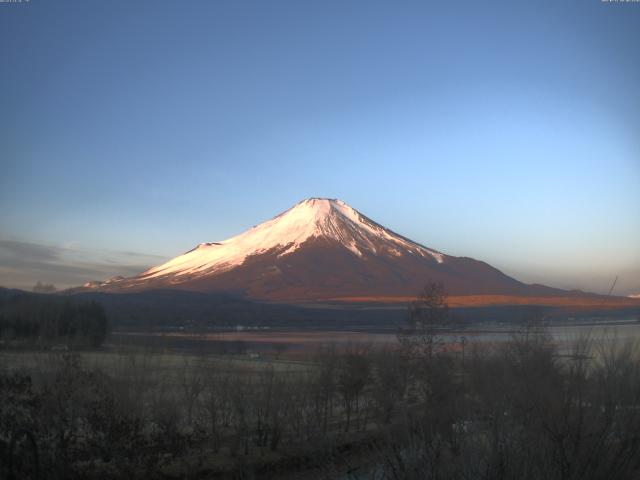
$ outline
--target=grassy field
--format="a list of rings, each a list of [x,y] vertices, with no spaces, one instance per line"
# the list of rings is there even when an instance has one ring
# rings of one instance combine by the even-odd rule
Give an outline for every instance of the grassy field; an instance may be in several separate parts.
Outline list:
[[[197,352],[171,351],[159,352],[142,348],[106,348],[101,351],[57,352],[49,351],[0,351],[0,368],[5,372],[21,372],[30,374],[36,379],[47,376],[59,369],[65,357],[71,353],[77,358],[80,367],[87,370],[99,370],[117,378],[129,377],[134,373],[143,376],[146,381],[160,381],[170,385],[178,385],[185,370],[196,368],[221,374],[249,375],[267,368],[272,369],[276,372],[289,375],[306,374],[313,368],[314,363],[284,359],[279,359],[269,356],[254,358],[249,354],[233,355],[229,354],[223,355],[202,354]]]

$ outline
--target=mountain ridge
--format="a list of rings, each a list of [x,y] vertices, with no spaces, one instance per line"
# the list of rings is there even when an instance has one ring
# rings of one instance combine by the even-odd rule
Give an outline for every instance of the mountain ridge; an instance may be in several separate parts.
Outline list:
[[[456,295],[473,295],[492,294],[534,296],[577,295],[581,294],[539,285],[528,285],[509,276],[485,262],[468,257],[455,257],[430,248],[390,230],[338,199],[313,197],[302,201],[271,219],[227,240],[201,243],[194,248],[162,264],[129,278],[115,278],[106,282],[88,282],[84,289],[113,292],[138,291],[161,288],[183,289],[204,292],[226,292],[263,300],[288,301],[320,301],[331,298],[385,295],[413,296],[429,281],[440,281],[450,293]]]

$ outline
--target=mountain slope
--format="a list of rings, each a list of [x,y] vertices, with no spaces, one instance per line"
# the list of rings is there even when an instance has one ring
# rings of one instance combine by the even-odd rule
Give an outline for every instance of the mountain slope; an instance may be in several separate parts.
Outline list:
[[[301,202],[276,217],[226,241],[201,244],[182,255],[131,278],[117,278],[108,282],[87,284],[86,288],[112,292],[135,291],[162,288],[182,289],[203,292],[231,292],[259,299],[297,301],[333,299],[342,297],[386,295],[414,295],[427,281],[441,281],[451,294],[564,295],[568,292],[539,285],[525,285],[485,263],[470,258],[450,256],[416,243],[378,224],[340,200],[313,198]]]

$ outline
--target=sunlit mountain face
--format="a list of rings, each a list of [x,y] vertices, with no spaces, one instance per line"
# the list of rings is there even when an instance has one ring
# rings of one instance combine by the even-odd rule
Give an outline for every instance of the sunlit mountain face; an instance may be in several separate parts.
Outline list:
[[[471,258],[450,256],[408,239],[382,226],[339,199],[310,198],[269,220],[227,240],[200,244],[187,252],[133,277],[112,279],[106,282],[89,282],[84,289],[114,292],[130,292],[164,288],[209,292],[230,292],[257,299],[306,301],[375,296],[412,296],[428,282],[436,281],[444,284],[449,293],[456,295],[490,294],[507,295],[566,295],[567,292],[540,285],[528,285],[506,275],[486,263]]]

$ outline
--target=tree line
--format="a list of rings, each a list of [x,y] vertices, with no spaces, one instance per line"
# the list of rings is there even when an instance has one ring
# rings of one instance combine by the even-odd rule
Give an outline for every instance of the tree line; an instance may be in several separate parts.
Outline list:
[[[5,298],[0,298],[0,336],[6,345],[26,343],[30,345],[37,343],[47,344],[54,342],[63,342],[78,346],[98,347],[102,344],[109,330],[109,323],[104,308],[98,303],[93,301],[83,302],[74,301],[66,298],[48,295],[18,294]]]

